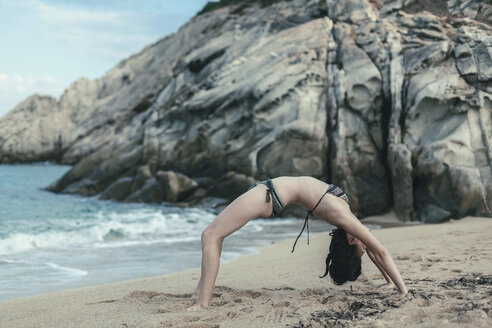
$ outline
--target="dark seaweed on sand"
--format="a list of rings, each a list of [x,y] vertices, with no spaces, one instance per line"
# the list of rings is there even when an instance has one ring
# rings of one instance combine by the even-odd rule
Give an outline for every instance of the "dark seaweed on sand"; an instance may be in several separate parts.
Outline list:
[[[458,279],[454,280],[449,280],[448,282],[444,283],[441,284],[442,287],[454,287],[459,286],[466,287],[487,286],[492,287],[492,276],[484,275],[473,275],[470,277],[462,277]]]
[[[477,299],[457,297],[463,301],[455,307],[455,316],[460,317],[465,316],[468,311],[479,309],[489,314],[490,309],[487,305],[483,303],[483,294],[488,300],[492,295],[492,275],[483,275],[473,274],[437,284],[437,290],[427,283],[436,281],[433,279],[427,279],[415,280],[407,279],[408,286],[415,285],[419,286],[409,290],[409,295],[403,298],[397,297],[390,297],[386,294],[382,293],[369,292],[363,293],[347,292],[345,293],[356,297],[357,301],[348,302],[346,310],[342,311],[336,311],[324,310],[311,313],[310,317],[301,321],[292,327],[298,328],[313,327],[352,327],[354,322],[361,320],[366,317],[374,316],[400,307],[407,302],[414,302],[419,299],[426,303],[430,303],[432,298],[441,299],[444,297],[439,292],[439,290],[476,290]],[[330,297],[328,297],[321,302],[328,305]]]

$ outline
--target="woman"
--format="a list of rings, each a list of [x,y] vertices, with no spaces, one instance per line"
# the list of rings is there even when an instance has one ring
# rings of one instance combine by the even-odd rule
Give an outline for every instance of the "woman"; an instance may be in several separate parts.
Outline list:
[[[369,229],[363,226],[350,210],[347,196],[338,186],[330,185],[311,177],[281,177],[257,183],[236,199],[216,217],[216,219],[202,232],[202,257],[201,276],[197,287],[193,295],[198,298],[197,303],[189,310],[199,310],[209,306],[218,272],[223,239],[243,226],[252,219],[258,217],[265,218],[278,215],[284,206],[290,203],[297,203],[309,210],[301,233],[307,225],[309,215],[314,214],[340,229],[332,231],[332,239],[329,253],[326,260],[327,266],[325,276],[329,272],[335,284],[342,284],[348,280],[355,281],[360,273],[360,259],[366,251],[371,259],[379,269],[387,281],[386,287],[396,286],[402,295],[406,295],[408,291],[395,264],[386,248],[373,236]]]

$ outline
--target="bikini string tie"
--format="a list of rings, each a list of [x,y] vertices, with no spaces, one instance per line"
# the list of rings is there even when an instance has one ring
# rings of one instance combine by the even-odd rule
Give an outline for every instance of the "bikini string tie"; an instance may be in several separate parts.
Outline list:
[[[312,216],[314,212],[314,211],[318,206],[326,194],[329,192],[330,188],[322,195],[322,196],[317,203],[312,209],[307,211],[307,214],[305,219],[304,224],[300,233],[297,237],[294,243],[291,253],[293,253],[298,240],[302,234],[305,228],[307,227],[307,231],[308,235],[307,239],[307,243],[309,246],[309,229],[308,222],[309,216]]]
[[[308,212],[305,219],[304,224],[300,233],[297,237],[293,246],[291,253],[293,253],[298,240],[302,234],[305,228],[307,227],[308,235],[307,244],[309,244],[309,234],[308,219],[311,214],[312,216],[312,212],[310,211],[308,211]]]
[[[269,186],[266,192],[266,202],[269,203],[271,198],[271,196],[270,196],[272,193],[272,188],[270,187]]]

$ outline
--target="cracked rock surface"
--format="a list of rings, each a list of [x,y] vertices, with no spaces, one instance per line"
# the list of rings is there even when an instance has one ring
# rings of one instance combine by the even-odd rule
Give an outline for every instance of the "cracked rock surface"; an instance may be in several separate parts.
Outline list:
[[[0,163],[50,160],[74,165],[68,173],[48,188],[53,191],[79,194],[123,201],[171,202],[181,204],[197,204],[216,197],[232,199],[257,180],[284,175],[311,175],[339,185],[349,194],[352,210],[361,217],[384,212],[392,208],[402,220],[418,219],[429,223],[469,215],[492,216],[492,7],[483,1],[436,1],[426,7],[427,0],[345,0],[311,1],[291,0],[264,7],[255,2],[249,7],[228,6],[194,17],[177,32],[147,47],[119,64],[100,79],[75,81],[59,99],[36,95],[29,97],[0,120]]]

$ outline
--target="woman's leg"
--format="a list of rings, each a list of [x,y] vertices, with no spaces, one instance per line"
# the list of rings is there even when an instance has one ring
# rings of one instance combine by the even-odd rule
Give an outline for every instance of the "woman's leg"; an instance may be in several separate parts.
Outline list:
[[[215,219],[202,233],[202,263],[200,280],[195,293],[198,297],[196,307],[208,307],[212,295],[219,267],[223,239],[242,227],[253,218],[258,217],[267,217],[271,215],[272,209],[272,202],[266,203],[266,186],[259,185],[240,196],[218,215]]]
[[[195,290],[192,295],[192,298],[195,299],[199,298],[201,287],[202,289],[202,284],[203,278],[202,280],[203,274],[203,272],[202,272],[199,280],[199,282]],[[220,242],[219,245],[219,258],[222,251],[222,242]],[[202,270],[203,271],[203,255],[202,257]],[[203,252],[203,248],[202,246],[202,250]]]

